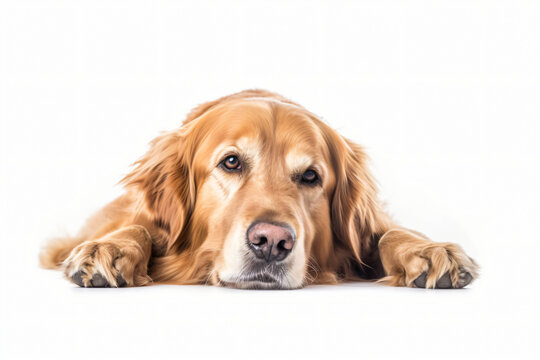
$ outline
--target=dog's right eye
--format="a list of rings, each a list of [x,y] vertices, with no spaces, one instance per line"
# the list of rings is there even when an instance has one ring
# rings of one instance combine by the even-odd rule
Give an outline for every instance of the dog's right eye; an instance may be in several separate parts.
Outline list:
[[[241,170],[241,163],[237,156],[231,155],[225,158],[220,164],[223,169],[227,171],[237,171]]]

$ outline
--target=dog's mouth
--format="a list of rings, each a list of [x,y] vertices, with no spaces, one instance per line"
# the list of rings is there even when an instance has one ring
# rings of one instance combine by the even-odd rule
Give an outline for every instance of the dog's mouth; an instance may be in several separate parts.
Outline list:
[[[279,262],[273,262],[269,263],[256,259],[246,259],[240,272],[234,275],[229,275],[221,278],[217,273],[218,285],[226,287],[241,289],[291,289],[300,287],[291,284],[289,278],[290,264]]]
[[[289,289],[284,283],[282,279],[282,275],[278,275],[268,271],[257,271],[255,272],[247,272],[236,277],[227,280],[223,279],[219,279],[219,285],[227,287],[242,289]]]
[[[278,283],[279,281],[274,276],[267,273],[264,273],[260,274],[256,274],[248,276],[242,278],[241,281],[247,282],[251,282],[272,283]]]
[[[238,277],[231,281],[227,281],[219,278],[219,285],[221,286],[234,288],[241,289],[287,289],[282,284],[282,282],[271,274],[264,273],[252,274]]]

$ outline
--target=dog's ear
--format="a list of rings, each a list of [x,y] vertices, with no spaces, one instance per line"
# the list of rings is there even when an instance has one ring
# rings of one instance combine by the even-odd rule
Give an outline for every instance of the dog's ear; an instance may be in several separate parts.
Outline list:
[[[139,200],[139,210],[149,214],[150,220],[168,233],[168,248],[170,249],[179,237],[195,202],[195,183],[190,164],[190,151],[186,138],[186,134],[181,130],[169,132],[162,135],[153,140],[147,153],[136,163],[134,168],[121,182],[129,188],[134,188],[141,196]]]
[[[382,209],[378,199],[377,188],[368,167],[368,159],[362,147],[340,136],[332,130],[331,137],[327,139],[335,169],[336,182],[331,202],[331,218],[335,241],[339,242],[338,246],[348,252],[348,257],[362,264],[362,257],[370,252],[371,243],[373,238],[384,233],[388,229],[390,221]]]
[[[231,98],[253,96],[252,92],[246,91],[204,103],[193,109],[187,116],[180,129],[163,134],[152,141],[149,151],[136,163],[134,169],[120,182],[129,188],[134,188],[136,192],[142,195],[138,205],[138,213],[149,214],[150,220],[168,233],[168,249],[172,248],[177,242],[194,206],[196,196],[195,175],[191,163],[196,145],[200,140],[202,129],[197,128],[196,121],[215,106]]]

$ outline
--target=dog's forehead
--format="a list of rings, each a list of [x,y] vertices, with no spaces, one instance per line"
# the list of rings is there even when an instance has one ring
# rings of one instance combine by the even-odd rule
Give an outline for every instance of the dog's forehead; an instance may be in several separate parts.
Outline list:
[[[321,152],[324,148],[324,140],[320,129],[313,121],[310,114],[304,109],[294,105],[258,100],[251,100],[221,105],[210,111],[201,118],[197,125],[201,138],[199,151],[208,154],[225,147],[235,147],[250,154],[270,152],[287,159],[287,163],[307,163],[315,158],[324,156]]]

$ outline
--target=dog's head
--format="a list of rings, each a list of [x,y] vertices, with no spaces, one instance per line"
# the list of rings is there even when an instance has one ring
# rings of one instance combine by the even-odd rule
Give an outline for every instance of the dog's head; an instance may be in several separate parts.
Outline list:
[[[378,205],[375,186],[366,167],[366,157],[360,147],[343,138],[306,109],[278,95],[262,91],[246,91],[199,106],[192,112],[179,130],[163,135],[154,141],[150,150],[124,182],[138,190],[145,211],[167,235],[167,257],[177,259],[175,264],[155,276],[163,278],[204,281],[241,288],[298,288],[316,278],[320,281],[331,281],[337,276],[348,276],[351,268],[361,265],[361,257],[372,236],[384,228],[386,220]]]

